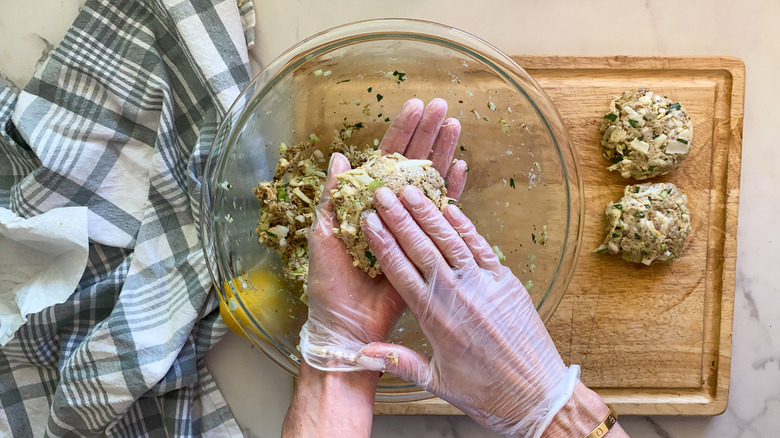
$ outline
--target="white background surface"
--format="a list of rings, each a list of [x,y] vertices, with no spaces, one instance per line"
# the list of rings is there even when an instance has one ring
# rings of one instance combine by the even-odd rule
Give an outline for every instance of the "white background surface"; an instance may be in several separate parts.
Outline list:
[[[728,411],[720,417],[621,417],[620,421],[632,437],[776,437],[780,428],[780,303],[779,293],[780,228],[775,225],[780,214],[777,190],[780,186],[780,138],[776,128],[780,122],[780,0],[620,1],[611,0],[447,1],[398,0],[389,2],[346,1],[254,0],[257,11],[256,44],[251,53],[255,70],[300,40],[322,30],[356,20],[385,17],[410,17],[437,21],[471,32],[510,54],[601,55],[732,55],[744,59],[747,70],[747,92],[745,113],[731,392]],[[277,437],[291,393],[291,379],[241,338],[228,335],[206,359],[247,436]],[[0,79],[23,87],[50,44],[58,44],[84,0],[0,0]],[[373,437],[494,437],[466,417],[382,417],[375,420]]]

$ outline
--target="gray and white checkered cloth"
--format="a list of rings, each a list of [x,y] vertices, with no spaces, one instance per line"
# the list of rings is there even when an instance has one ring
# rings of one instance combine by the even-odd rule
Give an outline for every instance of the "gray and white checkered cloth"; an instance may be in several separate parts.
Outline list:
[[[79,285],[69,300],[33,315],[0,352],[0,437],[79,436],[241,436],[240,430],[201,358],[227,331],[220,318],[198,238],[200,182],[207,153],[222,116],[250,78],[247,49],[253,42],[254,14],[252,0],[89,0],[61,43],[18,96],[0,83],[0,204],[27,218],[61,206],[86,206],[89,210],[89,261]]]

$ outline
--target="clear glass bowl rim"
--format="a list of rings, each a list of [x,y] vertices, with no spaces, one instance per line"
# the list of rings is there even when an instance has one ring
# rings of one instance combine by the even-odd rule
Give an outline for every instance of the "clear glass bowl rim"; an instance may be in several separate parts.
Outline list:
[[[431,21],[401,18],[387,18],[353,22],[322,31],[296,44],[263,68],[242,91],[225,114],[210,148],[202,181],[200,209],[201,242],[210,275],[221,301],[227,302],[227,296],[223,285],[233,286],[225,257],[216,257],[219,252],[214,231],[213,210],[215,199],[216,181],[209,180],[221,167],[222,148],[235,140],[237,120],[242,115],[252,114],[254,106],[280,80],[308,59],[355,42],[385,39],[410,39],[442,45],[476,58],[492,67],[494,72],[513,84],[517,91],[523,94],[546,126],[558,154],[566,187],[567,215],[564,243],[554,277],[538,306],[538,311],[547,301],[554,286],[559,286],[565,290],[572,279],[582,241],[584,217],[584,200],[581,174],[575,150],[561,116],[539,84],[510,57],[489,43],[463,30]],[[268,336],[258,337],[242,326],[244,333],[267,356],[292,375],[297,376],[298,367]],[[377,391],[377,401],[414,401],[429,398],[430,394],[417,387],[417,391],[402,393]],[[233,290],[233,296],[261,333],[265,332],[240,300],[240,294]],[[566,253],[573,250],[572,263],[565,267]],[[550,126],[551,122],[558,126],[555,130]],[[575,239],[571,239],[573,231]]]

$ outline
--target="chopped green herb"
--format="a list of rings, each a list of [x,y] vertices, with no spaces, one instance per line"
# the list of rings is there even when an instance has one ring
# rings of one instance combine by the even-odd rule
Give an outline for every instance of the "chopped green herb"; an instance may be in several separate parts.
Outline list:
[[[678,110],[681,108],[681,104],[679,103],[675,103],[669,106],[669,111]]]
[[[383,114],[381,113],[380,112],[377,116],[377,118],[381,118]]]
[[[638,218],[643,218],[645,217],[645,213],[641,212],[638,212],[633,215]]]
[[[470,168],[467,167],[465,171],[467,174],[470,170]]]
[[[339,81],[335,84],[345,83],[350,81],[350,79],[345,79],[343,80]]]
[[[633,127],[637,127],[639,123],[639,122],[635,120],[629,119],[628,121],[631,126]]]
[[[377,94],[376,97],[377,98],[377,102],[381,101],[383,99],[383,95],[379,94]]]
[[[278,188],[277,197],[277,201],[281,202],[285,201],[283,202],[289,201],[289,196],[282,186]]]
[[[622,204],[613,204],[613,208],[620,210],[622,210],[623,207]]]
[[[603,254],[607,254],[608,253],[608,249],[606,248],[604,248],[599,250],[598,249],[597,253],[603,255]]]
[[[369,259],[370,265],[371,267],[375,266],[377,259],[370,251],[365,251],[365,256]]]
[[[681,143],[686,144],[688,144],[688,140],[680,138],[677,138],[676,140]]]
[[[388,118],[387,116],[384,120],[384,122],[389,122],[390,120],[389,116]]]
[[[372,91],[372,87],[369,87],[367,90],[367,92],[371,93]]]
[[[630,262],[634,261],[632,260],[630,255],[626,253],[623,253],[622,256],[623,259],[629,262]]]
[[[652,172],[653,170],[654,172],[655,166],[649,166],[648,169],[648,171]]]
[[[634,238],[637,240],[641,240],[641,236],[639,234],[635,233]]]
[[[615,156],[612,161],[615,163],[615,164],[620,162],[623,161],[624,158],[623,157],[618,155],[619,156]]]
[[[605,114],[604,118],[612,122],[616,121],[617,117],[617,115],[613,113],[610,113],[606,115]]]
[[[634,192],[635,193],[639,193],[640,189],[640,187],[638,186],[636,186]]]
[[[536,242],[536,237],[534,233],[531,234],[531,235],[533,243],[535,244]]]
[[[278,238],[276,237],[278,236],[273,233],[267,230],[265,230],[265,233],[269,236],[273,238]]]
[[[515,185],[514,179],[512,178],[510,178],[510,187],[514,188],[512,189],[516,188]]]
[[[610,236],[613,238],[617,238],[621,236],[620,235],[616,233],[614,233]]]
[[[364,127],[363,123],[362,122],[358,122],[353,125],[354,127],[360,129]]]
[[[659,197],[662,199],[666,199],[670,192],[669,190],[665,190],[659,193]]]
[[[397,82],[399,82],[399,83],[406,80],[406,75],[404,72],[400,72],[396,70],[392,74],[392,76],[395,76]]]
[[[465,147],[462,145],[460,145],[460,150],[465,152],[466,151],[467,151]]]
[[[454,205],[455,203],[456,205],[456,201],[453,199],[448,199],[448,204]]]
[[[664,243],[660,245],[660,249],[665,251],[666,250],[668,249],[668,245]]]

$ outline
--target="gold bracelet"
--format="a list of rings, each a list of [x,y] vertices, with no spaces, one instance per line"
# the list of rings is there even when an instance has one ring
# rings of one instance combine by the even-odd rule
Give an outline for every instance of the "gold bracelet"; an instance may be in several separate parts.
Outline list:
[[[607,434],[608,431],[616,424],[618,416],[611,404],[607,404],[609,411],[607,415],[603,421],[591,432],[583,438],[600,438]]]

